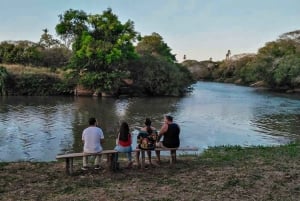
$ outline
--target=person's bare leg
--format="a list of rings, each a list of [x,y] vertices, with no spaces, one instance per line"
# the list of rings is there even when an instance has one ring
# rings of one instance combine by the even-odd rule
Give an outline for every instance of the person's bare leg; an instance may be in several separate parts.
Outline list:
[[[150,166],[152,164],[151,157],[151,151],[147,151],[148,158]]]
[[[171,163],[176,163],[176,150],[171,150],[171,159],[170,163],[173,164]]]
[[[137,151],[136,154],[136,158],[137,166],[140,167],[140,151]]]

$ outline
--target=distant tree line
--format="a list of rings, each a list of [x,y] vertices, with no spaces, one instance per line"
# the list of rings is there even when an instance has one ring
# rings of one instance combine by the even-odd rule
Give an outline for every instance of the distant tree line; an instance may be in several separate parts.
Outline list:
[[[65,45],[61,44],[59,40],[53,39],[53,37],[49,34],[47,29],[43,29],[44,33],[41,35],[40,42],[36,43],[29,41],[4,41],[0,43],[0,63],[15,64],[20,64],[26,66],[35,66],[54,67],[56,68],[65,66],[68,62],[70,58],[71,54],[71,50],[68,49]]]
[[[246,55],[240,58],[228,57],[224,60],[219,62],[207,62],[214,64],[215,67],[204,70],[203,79],[216,81],[236,83],[247,85],[249,85],[260,82],[265,86],[272,89],[285,91],[300,88],[300,30],[294,31],[282,34],[276,41],[267,42],[264,47],[260,48],[256,54],[250,55]]]

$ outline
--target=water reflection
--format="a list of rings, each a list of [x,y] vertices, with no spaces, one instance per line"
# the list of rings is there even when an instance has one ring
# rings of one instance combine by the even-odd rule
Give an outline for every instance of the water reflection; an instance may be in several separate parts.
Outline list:
[[[121,121],[127,121],[133,131],[135,127],[143,126],[145,117],[150,117],[155,127],[160,129],[164,114],[172,114],[181,127],[181,144],[196,146],[203,150],[210,146],[222,145],[226,144],[247,146],[256,145],[276,145],[286,143],[295,138],[299,138],[300,102],[298,98],[268,93],[257,92],[253,88],[243,87],[227,84],[199,82],[194,86],[195,91],[184,98],[134,98],[124,99],[77,97],[0,97],[0,161],[16,161],[21,160],[44,161],[55,160],[55,156],[59,153],[81,151],[82,147],[81,136],[82,130],[87,126],[89,117],[93,116],[97,118],[105,134],[106,142],[104,147],[111,150],[114,146],[115,140]]]

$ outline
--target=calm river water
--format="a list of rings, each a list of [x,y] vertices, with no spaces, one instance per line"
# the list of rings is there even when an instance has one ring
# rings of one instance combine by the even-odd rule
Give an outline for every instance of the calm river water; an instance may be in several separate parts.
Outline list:
[[[88,118],[92,116],[98,118],[100,125],[103,129],[106,138],[105,149],[112,149],[120,122],[124,120],[128,122],[132,130],[143,125],[145,117],[150,117],[153,121],[153,126],[160,128],[164,114],[173,114],[175,121],[181,125],[181,145],[197,146],[202,151],[210,146],[225,145],[239,145],[243,146],[262,145],[266,146],[283,144],[300,137],[300,98],[257,91],[252,88],[219,83],[199,82],[194,85],[194,91],[186,97],[180,98],[129,98],[123,99],[80,97],[0,97],[0,161],[54,161],[56,155],[61,153],[82,151],[81,132],[87,125]]]

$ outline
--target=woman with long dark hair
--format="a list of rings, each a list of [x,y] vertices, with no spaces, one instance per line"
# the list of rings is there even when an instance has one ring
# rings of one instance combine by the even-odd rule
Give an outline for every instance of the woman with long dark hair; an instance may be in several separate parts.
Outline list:
[[[131,143],[132,145],[131,133],[130,133],[128,124],[126,122],[122,122],[122,123],[119,130],[118,136],[116,140],[116,145],[115,150],[119,152],[125,153],[127,154],[128,162],[128,166],[126,167],[131,168],[132,166],[132,156],[131,154],[132,150]],[[118,162],[118,155],[116,159]]]

